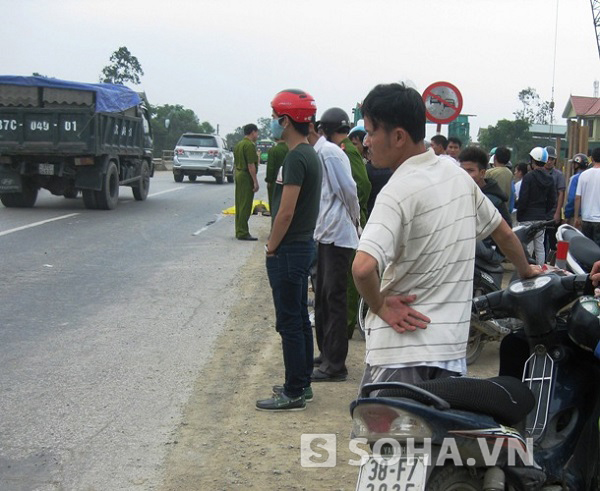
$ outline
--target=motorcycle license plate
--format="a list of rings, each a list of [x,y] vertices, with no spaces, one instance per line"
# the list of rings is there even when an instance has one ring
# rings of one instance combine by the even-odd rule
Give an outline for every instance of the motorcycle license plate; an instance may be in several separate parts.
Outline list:
[[[425,491],[426,467],[422,457],[415,457],[410,458],[404,457],[399,459],[396,463],[388,465],[386,461],[379,458],[370,457],[368,461],[361,466],[356,491]]]

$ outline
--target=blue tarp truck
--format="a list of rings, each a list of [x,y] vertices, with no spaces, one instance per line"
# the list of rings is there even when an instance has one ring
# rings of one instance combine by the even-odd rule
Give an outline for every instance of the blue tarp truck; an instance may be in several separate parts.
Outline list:
[[[75,199],[81,192],[85,206],[90,209],[114,209],[118,203],[119,186],[131,186],[135,200],[145,200],[148,194],[150,179],[154,172],[152,157],[152,136],[149,114],[144,100],[138,93],[122,85],[80,83],[42,77],[0,76],[0,200],[5,207],[34,207],[39,188],[48,189],[52,194]]]

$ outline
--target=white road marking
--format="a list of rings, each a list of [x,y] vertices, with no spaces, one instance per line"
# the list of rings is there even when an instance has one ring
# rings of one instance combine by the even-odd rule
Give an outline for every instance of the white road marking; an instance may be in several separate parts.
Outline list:
[[[187,186],[182,186],[178,187],[162,191],[154,193],[148,195],[148,197],[152,197],[157,196],[163,194],[169,193],[175,191],[176,191],[187,188],[185,187]]]
[[[42,225],[48,223],[80,215],[80,213],[73,213],[53,218],[37,222],[27,225],[15,228],[0,232],[0,236],[8,235],[9,234],[27,229]]]
[[[204,232],[205,231],[212,225],[216,223],[222,219],[224,215],[220,214],[215,217],[215,219],[210,221],[207,225],[192,234],[193,236],[197,236]]]

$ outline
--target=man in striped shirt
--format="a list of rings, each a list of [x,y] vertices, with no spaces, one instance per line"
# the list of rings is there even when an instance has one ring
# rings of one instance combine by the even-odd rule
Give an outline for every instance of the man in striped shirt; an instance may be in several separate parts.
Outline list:
[[[491,236],[522,277],[530,277],[541,273],[541,267],[528,265],[519,241],[490,201],[465,171],[425,149],[425,105],[417,91],[399,84],[377,85],[369,94],[362,105],[367,133],[366,144],[370,149],[374,166],[392,169],[393,175],[379,194],[360,241],[353,268],[356,285],[370,308],[366,321],[367,339],[366,368],[362,383],[400,381],[408,383],[466,373],[465,355],[470,321],[475,248],[476,240]]]

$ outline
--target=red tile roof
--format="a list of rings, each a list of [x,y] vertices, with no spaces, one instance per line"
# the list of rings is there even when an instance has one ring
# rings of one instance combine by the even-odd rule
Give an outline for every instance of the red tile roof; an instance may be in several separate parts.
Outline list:
[[[570,96],[570,102],[577,116],[600,116],[600,98],[580,96]]]

